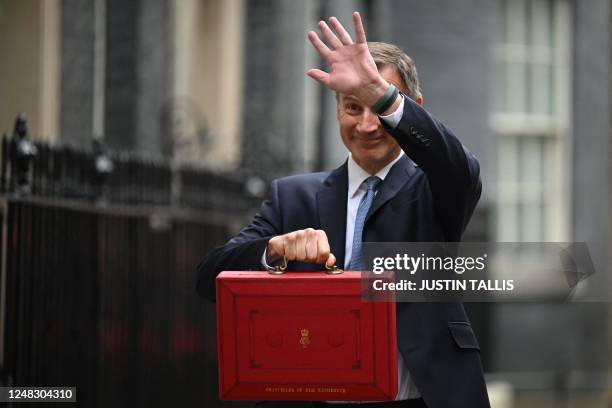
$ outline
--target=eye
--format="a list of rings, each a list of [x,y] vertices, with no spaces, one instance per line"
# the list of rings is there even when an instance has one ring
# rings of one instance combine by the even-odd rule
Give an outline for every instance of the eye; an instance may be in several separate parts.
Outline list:
[[[361,113],[362,109],[360,105],[354,102],[348,102],[346,103],[345,104],[345,111],[350,114],[357,114]]]

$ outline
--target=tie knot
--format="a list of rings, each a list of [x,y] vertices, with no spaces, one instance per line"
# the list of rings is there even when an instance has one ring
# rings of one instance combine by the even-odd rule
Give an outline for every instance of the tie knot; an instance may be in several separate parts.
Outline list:
[[[379,177],[373,176],[370,177],[366,179],[367,190],[370,191],[374,191],[379,183],[382,181]]]

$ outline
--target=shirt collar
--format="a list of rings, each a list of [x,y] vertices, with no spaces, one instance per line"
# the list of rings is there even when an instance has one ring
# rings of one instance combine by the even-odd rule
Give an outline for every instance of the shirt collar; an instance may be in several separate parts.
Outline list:
[[[352,198],[366,179],[372,175],[361,168],[355,161],[349,152],[348,164],[348,197]],[[399,155],[392,161],[380,170],[374,175],[384,181],[391,168],[405,153],[401,150]]]

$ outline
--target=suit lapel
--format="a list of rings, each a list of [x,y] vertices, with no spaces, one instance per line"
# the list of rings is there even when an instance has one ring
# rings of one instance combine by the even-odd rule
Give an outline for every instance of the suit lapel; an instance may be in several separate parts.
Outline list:
[[[381,183],[375,198],[366,217],[365,223],[386,203],[395,196],[408,181],[410,177],[415,172],[414,163],[405,153],[399,161],[393,165],[384,181]]]
[[[327,179],[323,182],[323,188],[317,193],[317,204],[321,228],[326,232],[332,253],[336,256],[337,264],[340,268],[344,267],[346,224],[346,211],[348,188],[348,174],[347,165],[346,161],[343,165],[331,172]]]

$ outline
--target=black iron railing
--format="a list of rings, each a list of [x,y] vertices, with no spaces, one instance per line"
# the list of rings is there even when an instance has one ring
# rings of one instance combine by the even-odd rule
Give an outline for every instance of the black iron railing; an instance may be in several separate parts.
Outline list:
[[[77,406],[89,407],[180,406],[221,406],[217,399],[215,321],[214,306],[197,296],[195,289],[195,267],[207,251],[225,241],[237,225],[244,223],[265,193],[265,182],[239,172],[225,173],[172,164],[162,159],[106,150],[99,142],[89,151],[68,146],[55,146],[45,143],[4,136],[0,144],[0,264],[1,268],[0,325],[0,385],[33,386],[77,386]]]
[[[261,189],[254,191],[247,187],[255,181],[259,183],[264,182],[239,170],[224,172],[184,165],[175,165],[166,159],[127,152],[114,152],[100,147],[99,141],[94,143],[94,148],[89,151],[68,146],[53,146],[44,142],[27,141],[31,154],[24,154],[20,144],[27,143],[18,138],[4,135],[0,143],[0,193],[47,198],[72,199],[91,201],[103,201],[116,204],[178,206],[192,209],[244,211],[253,207],[265,192]]]

